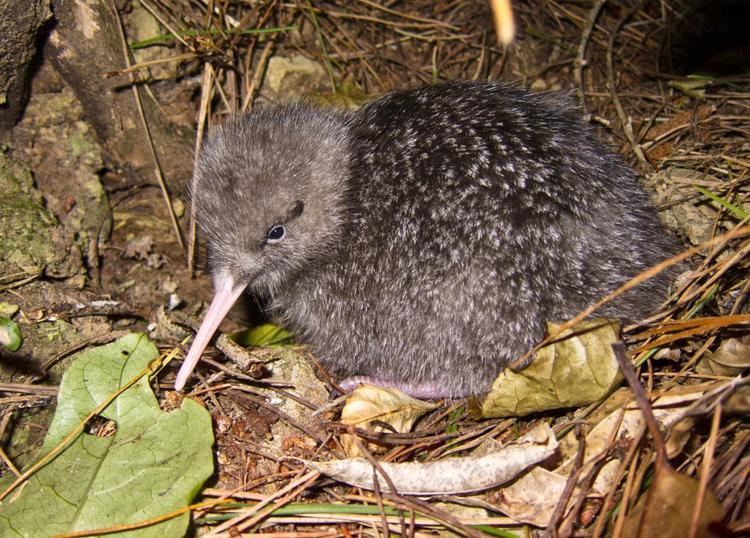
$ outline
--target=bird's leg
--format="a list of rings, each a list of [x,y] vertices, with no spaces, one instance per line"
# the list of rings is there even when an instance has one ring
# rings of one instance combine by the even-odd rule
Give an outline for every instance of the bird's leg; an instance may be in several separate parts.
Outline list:
[[[444,386],[428,382],[420,383],[404,381],[396,381],[388,379],[365,376],[350,376],[340,381],[338,385],[345,393],[352,392],[358,385],[367,384],[385,388],[395,388],[415,398],[429,400],[434,400],[448,398],[457,398],[462,396],[446,393]]]

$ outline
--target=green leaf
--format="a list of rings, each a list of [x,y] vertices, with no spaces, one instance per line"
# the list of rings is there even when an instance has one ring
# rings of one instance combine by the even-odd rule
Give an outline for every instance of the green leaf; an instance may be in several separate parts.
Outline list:
[[[456,433],[458,430],[458,421],[463,415],[466,409],[462,406],[459,406],[450,413],[447,420],[447,424],[445,429],[445,433],[448,434]]]
[[[293,336],[287,331],[273,324],[268,323],[232,334],[232,339],[238,344],[245,347],[267,346],[288,344],[293,342]]]
[[[732,213],[737,219],[744,219],[748,217],[748,213],[741,207],[733,204],[709,190],[701,186],[693,185],[702,194],[720,205]]]
[[[18,350],[22,344],[22,336],[18,326],[14,321],[0,316],[0,345],[13,352]]]
[[[25,536],[43,537],[61,533],[140,522],[186,506],[213,471],[211,422],[207,411],[195,401],[185,398],[180,409],[168,413],[162,412],[145,376],[115,400],[101,414],[116,424],[116,432],[107,438],[82,433],[55,459],[32,476],[26,484],[6,497],[0,506],[0,537]],[[130,334],[111,344],[87,350],[79,354],[63,377],[56,412],[40,453],[46,454],[57,445],[100,403],[144,369],[159,355],[157,348],[142,334]],[[186,513],[160,524],[107,536],[168,537],[185,535],[190,515]]]
[[[702,99],[705,95],[706,88],[709,84],[709,81],[702,79],[689,79],[672,80],[668,81],[668,86],[675,89],[692,98],[697,99]]]
[[[4,317],[9,318],[16,314],[19,309],[19,305],[4,302],[0,302],[0,316]]]

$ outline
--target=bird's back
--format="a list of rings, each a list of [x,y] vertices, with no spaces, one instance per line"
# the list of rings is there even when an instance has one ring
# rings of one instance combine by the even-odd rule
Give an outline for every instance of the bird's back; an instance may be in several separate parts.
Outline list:
[[[528,93],[516,88],[494,83],[455,83],[387,95],[349,116],[350,134],[350,209],[346,232],[334,252],[301,278],[279,302],[291,324],[310,342],[322,361],[341,375],[362,374],[440,384],[453,396],[481,392],[505,364],[518,357],[542,337],[545,320],[565,320],[674,250],[674,241],[665,234],[646,195],[622,160],[596,141],[565,96]],[[660,303],[666,283],[665,278],[641,289],[603,313],[627,319],[637,319]]]

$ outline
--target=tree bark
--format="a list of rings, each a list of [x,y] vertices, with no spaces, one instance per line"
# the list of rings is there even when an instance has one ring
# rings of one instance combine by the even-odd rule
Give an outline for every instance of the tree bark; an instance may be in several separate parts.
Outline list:
[[[121,166],[132,169],[149,180],[153,179],[154,165],[128,75],[105,77],[107,73],[118,71],[126,67],[119,34],[117,14],[112,11],[111,4],[101,0],[52,0],[53,11],[58,23],[50,37],[47,54],[60,74],[74,90],[83,106],[86,118],[95,129],[101,142],[111,157]],[[192,170],[193,134],[189,129],[173,124],[161,111],[146,91],[140,91],[144,110],[162,170],[171,190],[180,194],[185,192]]]
[[[49,0],[0,0],[0,72],[0,130],[7,132],[20,118],[28,98],[30,65],[36,53],[39,30],[50,17]]]

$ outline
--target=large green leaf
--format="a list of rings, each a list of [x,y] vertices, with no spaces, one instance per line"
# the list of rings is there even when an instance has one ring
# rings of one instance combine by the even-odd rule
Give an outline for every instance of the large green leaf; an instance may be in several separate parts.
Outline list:
[[[0,536],[42,537],[60,533],[139,522],[186,506],[213,470],[212,450],[213,438],[210,418],[206,409],[186,397],[180,409],[168,413],[162,412],[145,376],[139,382],[115,399],[101,414],[116,423],[116,432],[106,438],[83,433],[51,462],[35,473],[23,487],[7,496],[0,506]],[[93,410],[158,357],[158,349],[142,334],[130,334],[111,344],[81,352],[63,377],[56,412],[40,454],[47,454]],[[184,535],[190,518],[187,513],[162,523],[127,533],[128,536],[152,536],[162,538]]]

